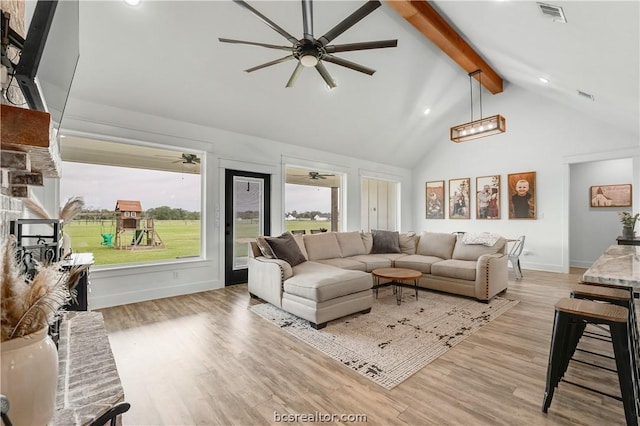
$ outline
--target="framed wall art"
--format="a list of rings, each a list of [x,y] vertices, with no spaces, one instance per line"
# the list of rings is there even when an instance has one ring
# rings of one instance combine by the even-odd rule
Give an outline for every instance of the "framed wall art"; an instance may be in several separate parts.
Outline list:
[[[449,179],[449,219],[470,219],[470,178],[463,178],[459,179]]]
[[[632,184],[621,184],[617,185],[608,185],[590,186],[590,207],[628,207],[632,206]]]
[[[500,219],[500,175],[489,175],[489,176],[476,177],[476,219]]]
[[[444,219],[444,205],[445,195],[444,180],[439,181],[434,181],[426,182],[426,190],[425,194],[426,204],[426,219]]]
[[[536,172],[523,172],[508,175],[507,183],[509,195],[509,219],[536,219]]]

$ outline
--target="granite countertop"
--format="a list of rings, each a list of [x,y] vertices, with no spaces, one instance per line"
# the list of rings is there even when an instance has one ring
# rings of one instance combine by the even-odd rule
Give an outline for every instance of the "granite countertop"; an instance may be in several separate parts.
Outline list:
[[[56,410],[53,418],[49,425],[86,425],[104,413],[113,406],[124,400],[124,393],[111,349],[101,312],[78,311],[66,313],[60,329],[58,386],[56,398]]]
[[[626,287],[640,288],[640,246],[620,245],[612,245],[607,249],[585,273],[582,278],[584,282],[619,286]]]

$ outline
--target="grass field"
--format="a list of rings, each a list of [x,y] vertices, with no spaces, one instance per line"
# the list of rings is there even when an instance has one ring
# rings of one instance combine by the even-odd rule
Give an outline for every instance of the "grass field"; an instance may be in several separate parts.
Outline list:
[[[102,245],[103,239],[100,234],[116,233],[111,220],[100,222],[92,222],[74,221],[64,227],[64,232],[71,237],[71,244],[73,252],[92,252],[95,260],[95,265],[102,265],[165,260],[188,256],[200,256],[200,221],[193,220],[189,221],[179,220],[155,221],[155,229],[165,245],[165,248],[155,248],[151,249],[139,248],[132,250],[120,250]],[[129,231],[124,238],[130,243],[133,237],[133,232]]]
[[[155,221],[155,227],[166,248],[136,248],[132,250],[120,250],[102,245],[103,239],[101,234],[115,233],[115,228],[111,220],[100,222],[94,222],[74,221],[64,227],[65,233],[70,236],[73,252],[89,252],[93,253],[96,265],[104,265],[159,261],[200,255],[200,221],[194,220],[190,221],[178,220]],[[247,221],[241,221],[236,224],[237,239],[241,241],[236,247],[236,256],[246,256],[248,251],[246,240],[255,236],[259,228],[258,224]],[[324,221],[302,220],[285,221],[286,231],[299,230],[305,230],[308,235],[312,229],[330,228],[330,222]],[[129,231],[122,240],[130,243],[133,238],[133,232]]]

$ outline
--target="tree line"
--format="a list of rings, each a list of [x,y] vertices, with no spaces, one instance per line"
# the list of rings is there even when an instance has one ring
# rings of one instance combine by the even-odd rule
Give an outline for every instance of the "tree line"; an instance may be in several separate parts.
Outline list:
[[[200,212],[194,212],[185,210],[181,208],[172,208],[168,206],[160,206],[162,207],[152,208],[143,212],[142,217],[160,220],[200,220],[201,216]],[[108,209],[84,209],[76,216],[76,220],[85,221],[92,221],[113,220],[115,217],[115,211]]]

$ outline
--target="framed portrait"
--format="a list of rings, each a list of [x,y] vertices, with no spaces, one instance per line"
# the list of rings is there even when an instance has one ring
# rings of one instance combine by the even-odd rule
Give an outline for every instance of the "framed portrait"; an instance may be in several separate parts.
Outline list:
[[[509,219],[536,219],[536,172],[523,172],[508,175],[507,183],[509,196]]]
[[[426,182],[425,188],[426,210],[426,219],[444,219],[444,205],[445,195],[444,180],[439,181],[434,181]]]
[[[590,207],[628,207],[632,206],[632,184],[621,184],[617,185],[608,185],[590,186]]]
[[[500,175],[489,175],[489,176],[476,177],[476,219],[500,219]]]
[[[449,219],[470,219],[470,178],[462,178],[460,179],[453,179],[449,180]]]

